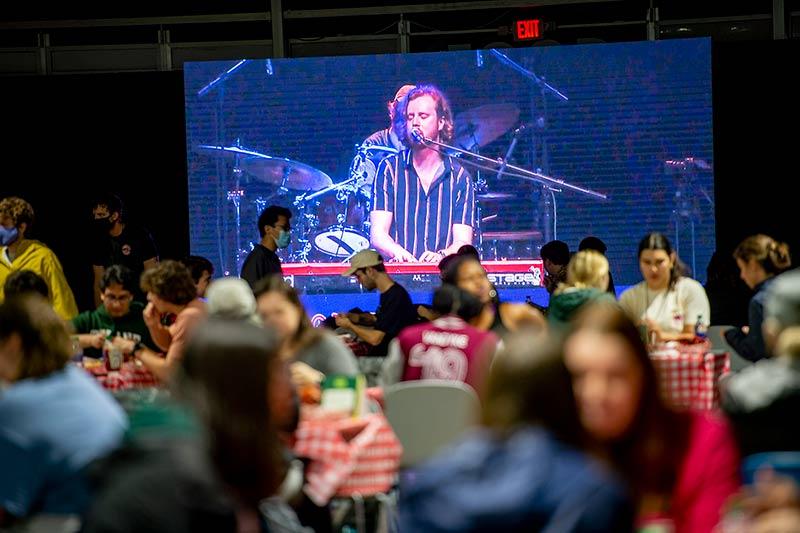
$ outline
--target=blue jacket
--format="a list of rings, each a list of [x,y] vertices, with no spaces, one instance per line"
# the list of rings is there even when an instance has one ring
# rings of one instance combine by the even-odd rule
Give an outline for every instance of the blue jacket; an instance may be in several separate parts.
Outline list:
[[[767,357],[762,330],[762,325],[764,317],[764,305],[767,294],[767,289],[775,277],[770,277],[754,288],[755,292],[749,303],[748,315],[749,333],[745,334],[738,328],[729,329],[725,333],[725,337],[730,346],[744,358],[750,361],[757,361]]]
[[[477,431],[417,471],[407,476],[400,489],[400,532],[513,532],[518,531],[585,532],[632,531],[632,509],[621,486],[606,472],[580,452],[559,442],[542,428],[528,427],[517,431],[507,438],[501,439],[486,430]]]

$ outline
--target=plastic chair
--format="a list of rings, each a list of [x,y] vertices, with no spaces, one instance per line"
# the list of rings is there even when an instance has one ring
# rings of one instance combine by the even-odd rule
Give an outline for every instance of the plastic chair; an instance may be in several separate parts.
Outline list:
[[[739,355],[732,346],[730,346],[724,336],[724,332],[734,327],[730,325],[715,325],[709,327],[707,333],[707,337],[710,342],[713,351],[724,351],[730,353],[731,371],[735,373],[753,364]]]
[[[388,420],[403,447],[401,469],[417,465],[436,454],[439,450],[454,441],[468,428],[475,424],[479,408],[479,401],[476,392],[468,385],[461,382],[437,380],[420,380],[396,383],[385,391],[385,413]]]

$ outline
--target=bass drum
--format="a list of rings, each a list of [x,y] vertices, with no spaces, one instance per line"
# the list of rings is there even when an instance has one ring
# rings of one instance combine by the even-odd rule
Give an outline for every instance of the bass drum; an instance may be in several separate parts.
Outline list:
[[[345,259],[357,252],[370,247],[369,238],[356,228],[344,225],[336,225],[327,228],[314,236],[313,241],[313,245],[315,249],[330,257]]]

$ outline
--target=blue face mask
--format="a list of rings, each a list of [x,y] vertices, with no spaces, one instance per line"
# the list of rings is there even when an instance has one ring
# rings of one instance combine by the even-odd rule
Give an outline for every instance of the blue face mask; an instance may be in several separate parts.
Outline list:
[[[280,230],[279,236],[276,240],[276,244],[278,248],[286,248],[290,243],[291,237],[289,232],[285,230]]]
[[[7,246],[13,243],[18,239],[19,235],[18,229],[15,227],[10,229],[0,226],[0,245]]]

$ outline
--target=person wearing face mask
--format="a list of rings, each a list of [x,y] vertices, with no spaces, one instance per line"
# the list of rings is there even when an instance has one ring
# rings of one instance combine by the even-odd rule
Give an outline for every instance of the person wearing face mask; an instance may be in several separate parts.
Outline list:
[[[29,270],[43,278],[48,287],[54,309],[64,320],[69,320],[78,314],[77,306],[71,289],[67,281],[60,263],[54,252],[41,242],[25,238],[34,222],[34,211],[29,203],[19,197],[9,197],[0,201],[0,303],[5,297],[2,288],[6,280],[12,273],[23,270]]]
[[[252,289],[259,280],[271,274],[282,274],[281,263],[275,250],[286,248],[290,242],[290,221],[292,214],[286,207],[271,205],[260,214],[258,221],[258,227],[261,238],[260,242],[256,244],[245,260],[241,272],[240,277],[248,282]]]
[[[150,233],[144,228],[130,223],[126,220],[124,205],[118,196],[111,194],[103,194],[94,199],[92,213],[96,240],[92,248],[93,252],[92,261],[94,277],[94,304],[100,306],[103,302],[101,287],[104,270],[113,265],[122,265],[132,270],[134,279],[138,280],[143,272],[155,266],[158,262],[158,252]],[[144,294],[136,287],[133,298],[144,301]]]

